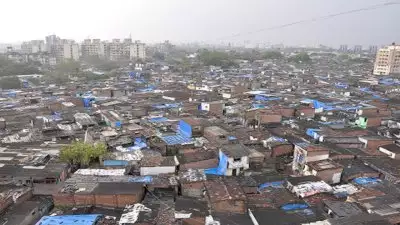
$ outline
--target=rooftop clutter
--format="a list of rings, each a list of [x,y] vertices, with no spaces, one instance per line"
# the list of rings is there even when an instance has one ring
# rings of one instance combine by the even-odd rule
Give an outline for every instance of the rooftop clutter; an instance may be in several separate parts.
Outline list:
[[[3,219],[20,224],[29,218],[38,224],[208,224],[254,224],[273,225],[296,224],[400,224],[399,187],[400,129],[397,78],[381,78],[369,75],[369,66],[363,65],[331,64],[332,60],[343,60],[332,53],[313,52],[311,66],[279,59],[239,60],[238,67],[223,68],[206,66],[187,73],[163,65],[143,64],[140,69],[120,68],[118,77],[100,82],[77,83],[60,86],[38,86],[33,88],[1,92],[0,111],[0,210]],[[86,143],[88,154],[78,154],[83,151],[71,151],[75,160],[63,161],[64,150],[75,143]],[[107,148],[105,153],[91,152],[100,143]]]

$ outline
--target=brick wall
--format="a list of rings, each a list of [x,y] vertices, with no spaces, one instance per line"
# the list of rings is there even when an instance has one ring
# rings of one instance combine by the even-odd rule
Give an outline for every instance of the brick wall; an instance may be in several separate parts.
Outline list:
[[[281,108],[283,109],[279,109],[280,113],[283,117],[294,117],[295,115],[295,109],[293,108]]]
[[[4,212],[7,208],[13,204],[13,202],[12,197],[7,197],[9,198],[4,198],[0,199],[0,213]]]
[[[183,225],[204,225],[205,223],[205,217],[192,217],[194,218],[183,219],[182,222]]]
[[[300,117],[307,117],[311,118],[315,116],[315,109],[313,108],[298,108],[300,109],[296,109],[295,114],[295,116]]]
[[[278,145],[273,147],[271,157],[275,157],[292,153],[294,149],[294,146],[291,144],[281,144],[283,145]]]
[[[378,108],[362,108],[364,109],[360,109],[362,110],[362,114],[360,115],[365,116],[374,116],[378,115]]]
[[[332,184],[333,183],[332,181],[333,175],[338,173],[342,173],[343,169],[344,168],[333,168],[335,169],[330,169],[319,171],[318,171],[316,176],[320,178],[324,181],[328,183],[328,184]]]
[[[382,118],[378,117],[370,117],[369,119],[368,117],[367,123],[367,127],[376,127],[381,126],[381,124]]]
[[[95,205],[95,196],[91,194],[75,194],[74,197],[75,205],[81,206],[86,205]]]
[[[276,123],[280,123],[282,119],[282,116],[278,114],[273,114],[265,115],[267,114],[257,115],[257,119],[259,123],[259,124],[263,124]]]
[[[53,196],[53,201],[56,206],[81,206],[85,205],[87,206],[91,205],[107,207],[114,208],[123,208],[127,205],[137,203],[141,201],[144,193],[135,194],[105,195],[100,194],[94,195],[90,193],[68,194],[58,193]]]
[[[53,195],[52,195],[54,203],[54,205],[59,206],[74,206],[75,204],[74,195],[72,194],[57,193]]]
[[[113,207],[117,206],[117,196],[115,195],[95,195],[95,200],[96,206],[100,206],[109,207],[113,208]]]

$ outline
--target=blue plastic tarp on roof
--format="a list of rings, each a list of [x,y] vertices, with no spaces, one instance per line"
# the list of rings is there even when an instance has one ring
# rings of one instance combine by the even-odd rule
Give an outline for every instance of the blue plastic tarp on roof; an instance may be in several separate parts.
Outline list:
[[[192,137],[192,129],[191,125],[182,120],[180,120],[179,123],[178,128],[178,132],[183,136],[190,138]]]
[[[306,134],[311,137],[315,139],[318,139],[320,135],[316,132],[320,131],[320,129],[309,128],[306,130]]]
[[[234,136],[228,136],[228,140],[236,140],[238,139]]]
[[[104,160],[103,164],[105,165],[103,166],[126,166],[130,163],[128,161],[124,160]]]
[[[348,84],[339,82],[337,83],[335,83],[335,87],[338,88],[343,89],[347,89],[348,88]]]
[[[150,118],[148,121],[152,123],[160,123],[168,121],[168,118],[164,117],[153,117],[155,118]]]
[[[283,185],[284,181],[273,181],[275,182],[270,182],[264,183],[260,185],[259,184],[258,191],[262,191],[264,189],[269,187],[274,188],[283,188]]]
[[[7,96],[10,97],[16,97],[17,93],[15,91],[11,91],[7,93]]]
[[[378,184],[382,181],[380,179],[371,177],[359,177],[361,178],[356,178],[353,180],[356,184],[363,185],[371,185]]]
[[[275,141],[275,142],[279,142],[283,143],[287,141],[285,139],[280,137],[273,136],[269,138]]]
[[[152,181],[152,176],[142,176],[138,177],[133,177],[129,178],[128,182],[129,180],[129,182],[144,183],[151,183]]]
[[[181,144],[192,143],[193,141],[194,140],[190,137],[187,137],[180,134],[175,134],[177,135],[163,136],[160,138],[168,145],[174,145]]]
[[[147,145],[146,141],[144,137],[137,137],[137,139],[136,137],[134,141],[134,145],[133,147],[137,148],[142,149],[147,147]]]
[[[137,92],[145,93],[154,91],[154,88],[150,87],[146,88],[143,88],[137,89]]]
[[[344,83],[341,83],[339,82],[335,84],[335,87],[338,88],[343,89],[347,89],[348,88],[348,84]]]
[[[264,95],[258,94],[257,96],[256,94],[254,100],[259,101],[270,101],[277,100],[281,100],[281,97],[271,96]]]
[[[204,172],[205,174],[214,175],[219,175],[221,176],[226,174],[226,170],[228,165],[228,157],[221,151],[219,151],[219,163],[217,168],[215,168],[205,169]]]
[[[161,104],[157,104],[153,105],[154,108],[159,109],[166,109],[177,108],[181,107],[182,104],[180,103],[165,103]]]
[[[83,215],[72,215],[52,216],[45,216],[41,218],[42,219],[35,224],[37,225],[78,225],[76,224],[83,225],[94,225],[101,216],[100,214],[87,214]]]
[[[309,205],[305,204],[294,203],[292,204],[287,204],[282,206],[281,209],[285,211],[290,211],[294,210],[305,209],[309,208]]]
[[[131,79],[140,78],[141,77],[141,73],[139,72],[131,71],[130,73],[129,71],[129,76]]]
[[[265,105],[261,104],[253,103],[252,106],[252,108],[258,109],[262,109],[265,108]]]
[[[396,85],[400,85],[400,81],[398,79],[388,78],[383,78],[379,80],[379,84],[382,84],[387,86]]]

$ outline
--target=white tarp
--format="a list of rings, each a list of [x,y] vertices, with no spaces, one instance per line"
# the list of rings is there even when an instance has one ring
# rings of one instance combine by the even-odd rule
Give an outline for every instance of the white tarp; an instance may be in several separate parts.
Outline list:
[[[333,189],[332,188],[330,185],[323,181],[320,181],[316,182],[311,182],[300,184],[296,186],[293,187],[293,193],[294,193],[298,196],[303,198],[306,197],[314,195],[320,193],[328,192],[332,192]]]
[[[137,220],[140,212],[143,211],[147,212],[151,212],[151,209],[148,208],[143,205],[138,203],[139,204],[131,205],[127,205],[124,210],[124,214],[122,214],[122,215],[119,222],[120,225],[125,224],[134,224]]]
[[[74,173],[76,174],[81,175],[85,175],[102,176],[123,176],[125,173],[125,169],[79,169]]]

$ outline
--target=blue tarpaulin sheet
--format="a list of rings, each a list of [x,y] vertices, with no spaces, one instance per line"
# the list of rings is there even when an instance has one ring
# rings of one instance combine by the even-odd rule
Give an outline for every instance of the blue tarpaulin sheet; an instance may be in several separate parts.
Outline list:
[[[400,85],[400,80],[391,78],[383,78],[379,80],[379,84],[382,84],[387,86],[396,85]]]
[[[84,107],[87,108],[91,107],[92,105],[93,100],[94,102],[94,98],[92,97],[85,97],[87,98],[83,98]]]
[[[292,203],[294,204],[287,204],[282,206],[281,209],[285,211],[291,211],[293,210],[306,209],[310,207],[306,204]]]
[[[167,136],[162,136],[161,139],[168,145],[174,145],[181,144],[192,143],[193,141],[194,140],[190,137],[184,136],[178,133],[179,134]]]
[[[104,160],[103,164],[105,165],[103,166],[126,166],[130,163],[128,161],[122,160]]]
[[[380,179],[371,177],[359,177],[361,178],[356,178],[353,180],[356,184],[363,185],[371,185],[380,183],[381,181]]]
[[[136,147],[140,149],[148,147],[147,146],[147,144],[145,138],[141,137],[137,137],[136,139],[135,137],[134,143],[134,147]]]
[[[83,215],[72,215],[52,216],[46,216],[42,217],[40,221],[35,224],[37,225],[78,225],[76,224],[83,225],[94,225],[101,216],[100,214],[87,214]]]
[[[320,129],[309,128],[306,130],[306,134],[311,137],[316,139],[319,138],[320,135],[316,132],[320,131]]]
[[[283,188],[283,185],[284,181],[276,181],[274,182],[270,182],[264,183],[260,185],[259,184],[258,190],[261,191],[266,188],[270,187],[275,188]]]
[[[161,104],[157,104],[153,105],[154,108],[159,109],[165,109],[178,108],[182,106],[182,104],[180,103],[165,103]]]
[[[205,169],[204,172],[205,174],[216,175],[225,175],[228,163],[228,158],[221,150],[219,153],[219,163],[217,168],[215,168]]]
[[[270,139],[276,142],[278,142],[283,143],[287,141],[285,139],[280,137],[273,136],[271,137],[270,138]]]
[[[261,104],[253,103],[252,106],[252,108],[259,109],[265,108],[265,105]]]
[[[152,181],[152,176],[143,176],[139,177],[133,177],[129,178],[129,182],[144,183],[151,183]]]
[[[137,92],[145,93],[154,91],[154,88],[149,87],[147,88],[143,88],[137,89]]]
[[[335,84],[335,87],[338,88],[343,89],[347,89],[348,88],[348,84],[344,83],[341,83],[339,82]]]
[[[270,101],[277,100],[281,100],[281,98],[279,97],[274,96],[260,95],[256,95],[254,99],[254,100],[259,101]]]
[[[141,73],[139,72],[131,71],[130,73],[129,71],[129,76],[131,79],[140,78],[141,77]]]
[[[23,83],[23,87],[25,88],[29,88],[29,83],[30,82],[26,81],[21,82]]]
[[[234,136],[228,136],[228,140],[236,140],[238,139]]]
[[[191,138],[192,136],[192,129],[191,125],[182,120],[179,121],[178,131],[181,135],[186,137]]]
[[[8,97],[16,97],[17,93],[13,91],[11,91],[7,93]]]
[[[154,123],[160,123],[168,121],[168,118],[164,117],[153,117],[155,118],[151,118],[150,117],[149,122]]]

